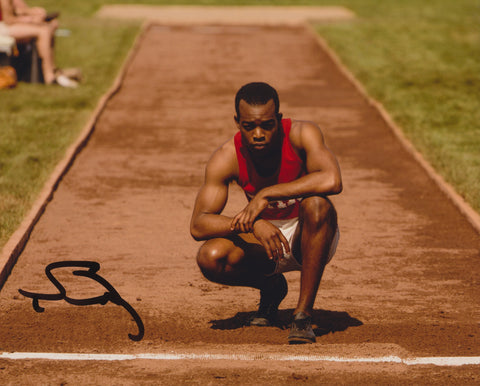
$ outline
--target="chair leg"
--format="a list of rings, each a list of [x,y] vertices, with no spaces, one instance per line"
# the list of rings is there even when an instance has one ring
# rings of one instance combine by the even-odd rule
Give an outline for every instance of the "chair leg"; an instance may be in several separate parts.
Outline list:
[[[38,54],[36,46],[36,42],[34,39],[26,43],[22,43],[18,45],[19,51],[19,56],[15,57],[12,57],[12,64],[17,71],[19,81],[34,83],[44,83],[41,59]]]

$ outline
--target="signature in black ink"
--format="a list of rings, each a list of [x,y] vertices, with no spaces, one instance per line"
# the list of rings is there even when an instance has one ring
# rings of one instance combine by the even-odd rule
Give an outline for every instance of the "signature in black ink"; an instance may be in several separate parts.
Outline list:
[[[72,305],[81,306],[97,304],[104,305],[110,301],[115,304],[123,307],[130,313],[137,325],[138,330],[138,334],[128,334],[129,338],[134,341],[140,341],[144,335],[144,326],[141,319],[133,307],[123,299],[110,283],[102,277],[97,274],[100,268],[100,263],[89,261],[63,261],[49,264],[45,269],[46,275],[59,292],[58,294],[44,294],[28,292],[21,289],[18,290],[23,296],[31,298],[33,307],[36,312],[43,312],[44,308],[39,305],[39,300],[45,300],[49,301],[64,300]],[[83,299],[77,299],[66,296],[66,291],[62,284],[58,281],[52,273],[52,270],[65,267],[86,268],[89,270],[76,270],[71,273],[76,276],[84,276],[92,279],[104,286],[108,290],[103,295],[95,297]]]

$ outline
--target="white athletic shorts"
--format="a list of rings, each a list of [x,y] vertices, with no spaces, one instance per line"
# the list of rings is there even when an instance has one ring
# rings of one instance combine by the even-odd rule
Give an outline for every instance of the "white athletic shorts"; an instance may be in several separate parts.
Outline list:
[[[294,219],[280,220],[269,220],[272,224],[278,227],[287,240],[289,244],[291,251],[292,249],[295,234],[298,224],[298,218],[292,218]],[[272,275],[278,273],[293,271],[301,271],[302,267],[298,260],[294,257],[292,252],[283,255],[285,256],[278,261],[275,269]],[[337,227],[330,249],[328,256],[327,264],[331,261],[336,251],[340,235],[338,227]]]

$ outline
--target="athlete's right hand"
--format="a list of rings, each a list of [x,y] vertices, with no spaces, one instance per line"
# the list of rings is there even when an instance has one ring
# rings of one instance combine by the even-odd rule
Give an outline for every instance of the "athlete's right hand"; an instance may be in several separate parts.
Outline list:
[[[253,234],[257,239],[264,247],[269,258],[277,261],[282,258],[286,254],[290,253],[290,247],[287,240],[280,230],[280,229],[268,221],[266,220],[260,219],[254,222],[253,229]]]
[[[253,231],[253,226],[257,218],[260,214],[268,205],[268,200],[263,197],[259,191],[256,196],[251,199],[243,210],[238,213],[233,219],[231,223],[231,230],[239,231],[244,233],[248,233]]]

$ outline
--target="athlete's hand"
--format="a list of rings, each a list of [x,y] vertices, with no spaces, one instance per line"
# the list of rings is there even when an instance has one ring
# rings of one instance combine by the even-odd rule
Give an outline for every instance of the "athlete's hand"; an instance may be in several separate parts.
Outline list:
[[[253,226],[257,218],[260,214],[268,205],[268,200],[257,194],[248,204],[245,208],[234,217],[231,224],[231,230],[246,233],[253,232]]]
[[[290,253],[290,248],[287,240],[278,228],[270,222],[266,220],[260,219],[255,222],[253,228],[253,234],[257,239],[264,247],[269,258],[277,261],[283,257],[285,252],[286,254]]]

